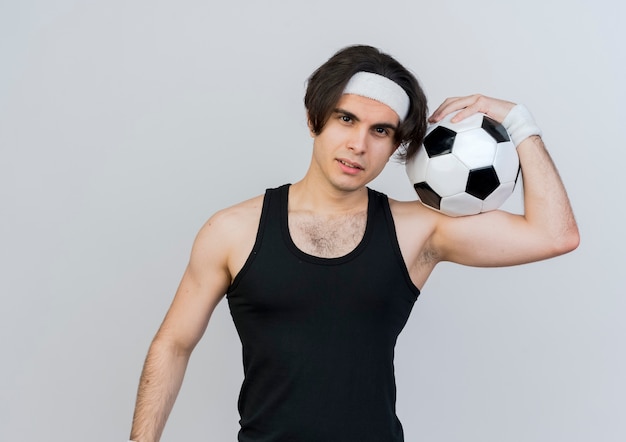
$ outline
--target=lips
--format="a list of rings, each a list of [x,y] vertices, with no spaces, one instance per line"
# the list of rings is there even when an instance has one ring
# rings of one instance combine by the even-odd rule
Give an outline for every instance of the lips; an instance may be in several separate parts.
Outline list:
[[[363,168],[360,164],[346,160],[347,159],[338,159],[337,161],[347,167],[354,169],[363,170]]]

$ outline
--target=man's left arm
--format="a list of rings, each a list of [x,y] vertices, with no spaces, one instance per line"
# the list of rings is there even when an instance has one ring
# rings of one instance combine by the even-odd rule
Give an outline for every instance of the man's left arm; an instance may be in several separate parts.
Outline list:
[[[501,211],[494,211],[475,216],[455,218],[440,216],[430,241],[440,259],[475,266],[500,266],[513,265],[536,261],[564,254],[576,248],[579,243],[579,233],[566,190],[555,166],[540,136],[531,133],[527,137],[523,127],[517,131],[517,147],[521,165],[524,189],[524,215],[516,215]],[[483,112],[501,123],[516,105],[508,102],[477,95],[446,100],[433,114],[430,121],[437,121],[448,113],[461,109],[456,118],[461,119],[476,112]],[[518,121],[518,126],[525,123]]]

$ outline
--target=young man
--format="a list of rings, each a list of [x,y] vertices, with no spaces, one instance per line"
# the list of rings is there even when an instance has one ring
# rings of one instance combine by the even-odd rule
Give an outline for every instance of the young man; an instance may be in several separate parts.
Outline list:
[[[422,142],[426,125],[426,100],[415,78],[394,59],[368,46],[355,46],[339,51],[310,77],[305,102],[313,146],[311,164],[303,179],[216,213],[200,231],[193,246],[190,261],[171,306],[150,347],[140,382],[130,439],[143,442],[158,440],[180,387],[189,357],[204,331],[215,306],[226,295],[243,347],[245,376],[239,403],[241,418],[240,441],[403,441],[402,427],[395,414],[394,346],[423,284],[440,260],[475,266],[507,266],[541,260],[571,251],[578,246],[578,231],[564,187],[529,114],[519,105],[478,95],[448,99],[429,117],[432,123],[459,109],[458,120],[480,111],[507,126],[518,149],[524,180],[524,216],[496,211],[475,216],[456,218],[446,217],[415,202],[397,202],[365,186],[378,175],[399,146],[405,158],[415,154]]]

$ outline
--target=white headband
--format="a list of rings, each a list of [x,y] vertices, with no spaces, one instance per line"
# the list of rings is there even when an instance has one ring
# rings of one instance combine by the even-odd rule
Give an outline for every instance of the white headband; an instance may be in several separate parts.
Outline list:
[[[410,104],[410,100],[406,92],[398,84],[386,77],[378,74],[367,72],[358,72],[351,77],[342,94],[354,94],[373,99],[387,105],[397,113],[401,122],[406,118]]]

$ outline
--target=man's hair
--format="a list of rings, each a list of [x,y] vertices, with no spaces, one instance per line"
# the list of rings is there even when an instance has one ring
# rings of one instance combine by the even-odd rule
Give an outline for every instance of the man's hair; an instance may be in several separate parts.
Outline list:
[[[398,84],[409,96],[410,104],[407,116],[400,124],[395,134],[395,142],[400,145],[396,155],[399,160],[406,161],[416,154],[422,143],[426,131],[427,119],[427,103],[425,95],[414,75],[392,57],[371,46],[357,45],[344,48],[339,51],[320,67],[309,77],[304,102],[308,115],[311,130],[316,134],[320,134],[334,110],[348,82],[354,74],[361,71],[378,74],[386,77]]]

